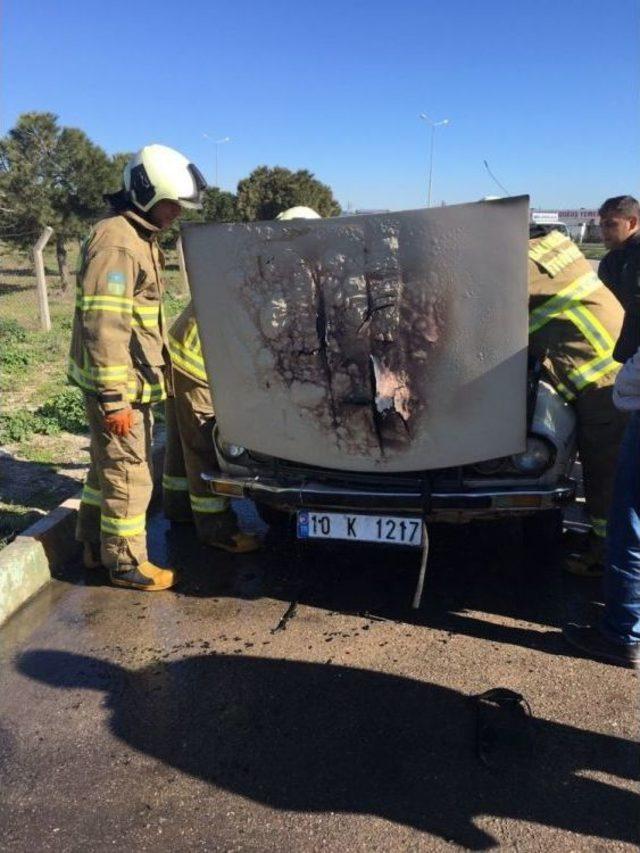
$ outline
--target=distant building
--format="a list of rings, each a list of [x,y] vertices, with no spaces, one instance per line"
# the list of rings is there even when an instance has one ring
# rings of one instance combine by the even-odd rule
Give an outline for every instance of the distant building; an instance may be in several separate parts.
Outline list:
[[[342,210],[340,215],[343,216],[363,215],[376,214],[382,214],[391,212],[390,209],[359,209],[351,210]]]
[[[571,237],[579,242],[601,242],[601,234],[599,226],[599,218],[597,209],[574,208],[570,209],[542,210],[538,209],[531,209],[531,221],[542,224],[564,223]]]

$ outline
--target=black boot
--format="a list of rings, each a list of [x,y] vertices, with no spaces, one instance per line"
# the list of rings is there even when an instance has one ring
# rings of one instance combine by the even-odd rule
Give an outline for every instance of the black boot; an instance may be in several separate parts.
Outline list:
[[[615,643],[607,639],[597,627],[568,624],[563,631],[564,638],[573,646],[595,659],[602,660],[623,667],[638,669],[640,665],[640,643],[626,644]]]

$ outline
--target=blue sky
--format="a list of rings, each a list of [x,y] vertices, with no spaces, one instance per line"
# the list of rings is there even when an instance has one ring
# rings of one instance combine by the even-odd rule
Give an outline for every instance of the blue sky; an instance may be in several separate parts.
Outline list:
[[[230,190],[259,163],[309,169],[331,186],[343,207],[412,209],[426,202],[429,129],[417,116],[421,111],[452,122],[436,132],[433,203],[469,201],[500,192],[484,170],[483,159],[511,193],[530,193],[534,206],[593,206],[609,195],[639,192],[640,0],[563,0],[395,0],[253,1],[149,0],[5,0],[3,9],[1,119],[4,134],[22,111],[53,110],[64,125],[79,126],[111,154],[159,141],[184,150],[213,181],[215,152],[204,133],[233,140],[219,147],[220,185]]]

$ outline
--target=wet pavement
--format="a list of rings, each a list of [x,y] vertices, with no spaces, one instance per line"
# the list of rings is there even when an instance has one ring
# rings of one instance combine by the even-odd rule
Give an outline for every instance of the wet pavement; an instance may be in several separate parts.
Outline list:
[[[598,582],[571,580],[539,540],[525,546],[512,526],[479,525],[432,529],[432,552],[421,610],[410,609],[419,561],[417,552],[341,545],[305,547],[271,534],[262,553],[235,558],[198,546],[189,527],[171,528],[156,514],[151,523],[153,557],[179,565],[185,576],[177,591],[152,595],[109,588],[102,577],[71,567],[0,630],[0,847],[1,851],[64,850],[438,850],[447,848],[537,850],[635,850],[640,839],[638,789],[637,676],[631,672],[575,657],[558,630],[565,618],[597,610]],[[532,718],[516,703],[497,710],[473,698],[492,687],[508,687],[527,698]],[[264,530],[249,503],[241,504],[245,524]]]

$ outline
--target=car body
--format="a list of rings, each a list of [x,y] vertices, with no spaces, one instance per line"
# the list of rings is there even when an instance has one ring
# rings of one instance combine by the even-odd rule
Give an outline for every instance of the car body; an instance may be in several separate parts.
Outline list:
[[[528,429],[527,450],[523,453],[470,465],[451,468],[386,474],[344,472],[294,464],[290,461],[254,453],[233,443],[232,436],[222,436],[218,429],[214,433],[220,471],[206,473],[205,478],[214,494],[252,498],[259,506],[286,513],[302,512],[327,513],[363,513],[394,517],[417,516],[427,521],[462,523],[479,518],[500,518],[528,515],[558,507],[572,500],[576,486],[570,476],[576,453],[576,425],[574,412],[547,381],[531,378],[535,399]]]

